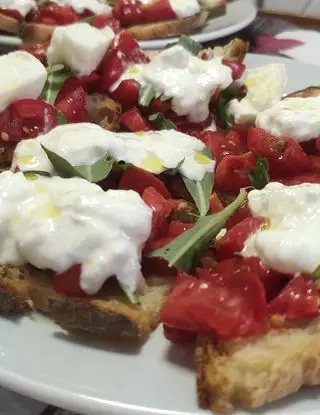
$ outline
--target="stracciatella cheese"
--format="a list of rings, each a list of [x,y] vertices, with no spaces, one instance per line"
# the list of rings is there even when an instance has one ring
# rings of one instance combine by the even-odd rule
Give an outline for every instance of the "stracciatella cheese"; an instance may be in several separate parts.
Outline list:
[[[287,77],[285,65],[281,64],[270,64],[264,66],[246,70],[243,80],[244,84],[247,88],[247,93],[245,97],[239,101],[237,99],[233,99],[228,106],[228,110],[234,117],[236,122],[243,123],[253,123],[256,119],[257,115],[261,112],[272,106],[280,101],[287,83]]]
[[[46,69],[39,60],[27,52],[21,51],[16,51],[14,52],[0,56],[0,111],[2,111],[10,104],[20,99],[26,98],[30,98],[34,99],[38,98],[41,93],[47,78],[47,73]]]
[[[110,5],[108,4],[107,0],[105,1],[101,0],[53,0],[51,1],[61,6],[71,6],[78,14],[82,14],[86,9],[90,11],[95,14],[111,14],[112,9]]]
[[[176,15],[179,19],[185,18],[196,15],[200,12],[200,5],[198,0],[169,0],[169,3],[172,9]]]
[[[152,211],[135,191],[111,190],[104,192],[99,186],[78,178],[64,179],[57,177],[48,178],[36,176],[30,181],[23,174],[6,171],[0,174],[0,264],[20,265],[29,263],[40,269],[49,269],[59,273],[66,271],[75,264],[82,264],[80,286],[88,294],[95,294],[109,277],[115,275],[121,284],[134,292],[142,279],[140,262],[142,249],[151,232]]]
[[[277,137],[288,138],[292,138],[298,142],[304,142],[319,137],[320,133],[320,97],[308,97],[304,98],[300,97],[293,97],[291,98],[286,98],[270,108],[260,113],[256,121],[256,125]]]
[[[242,253],[245,256],[258,256],[265,265],[274,270],[285,274],[306,273],[312,273],[320,264],[319,228],[320,224],[320,184],[304,184],[293,186],[286,186],[280,183],[271,182],[262,190],[252,190],[248,195],[249,208],[253,216],[262,216],[267,218],[266,226],[248,238]]]
[[[0,9],[5,9],[14,10],[18,11],[21,15],[21,16],[25,17],[29,11],[33,10],[32,9],[37,7],[36,1],[34,0],[1,0],[0,3]]]
[[[17,166],[21,171],[38,170],[54,173],[53,168],[40,144],[69,161],[73,166],[86,165],[91,165],[103,157],[108,156],[118,161],[125,161],[150,172],[158,174],[168,169],[176,168],[183,159],[183,164],[179,168],[180,173],[189,179],[201,181],[206,172],[214,173],[215,161],[210,159],[201,152],[206,147],[201,141],[194,137],[172,130],[153,131],[133,133],[118,133],[107,131],[97,125],[88,123],[80,123],[59,126],[47,133],[34,139],[21,141],[17,146],[14,153],[12,169],[15,170]]]
[[[49,47],[47,51],[47,58],[49,66],[60,63],[67,65],[75,74],[82,76],[91,74],[97,67],[100,63],[107,49],[115,35],[111,28],[107,27],[101,30],[94,27],[85,22],[81,22],[70,25],[55,28]]]
[[[142,86],[149,85],[153,86],[159,95],[163,94],[168,97],[172,97],[172,109],[180,116],[186,115],[190,121],[199,122],[206,120],[209,115],[209,105],[211,97],[217,88],[226,89],[232,82],[232,76],[231,69],[222,63],[222,58],[216,58],[209,60],[203,60],[193,55],[182,46],[176,45],[161,52],[153,58],[151,62],[146,64],[129,65],[127,69],[116,83],[112,85],[111,91],[115,90],[123,80],[134,79]]]

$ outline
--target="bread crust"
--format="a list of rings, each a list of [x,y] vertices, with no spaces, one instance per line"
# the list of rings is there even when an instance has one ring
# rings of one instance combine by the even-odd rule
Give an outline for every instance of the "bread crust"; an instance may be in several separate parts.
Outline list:
[[[24,42],[33,43],[42,43],[48,41],[52,35],[56,26],[52,25],[48,25],[40,23],[26,23],[22,25],[20,35]]]
[[[206,55],[207,59],[211,59],[218,56],[228,60],[232,60],[236,61],[243,62],[246,56],[248,49],[249,44],[241,39],[235,38],[226,45],[224,46],[218,46],[213,49],[210,48],[201,50],[199,56]]]
[[[202,408],[208,408],[219,413],[230,413],[236,404],[248,408],[256,408],[277,400],[294,393],[302,387],[320,384],[320,317],[312,321],[293,328],[273,330],[262,336],[239,340],[219,342],[206,335],[199,335],[196,352],[197,388],[199,404]]]
[[[30,266],[20,269],[16,267],[0,266],[0,314],[20,313],[34,310],[46,314],[66,330],[77,330],[102,335],[109,335],[118,337],[123,336],[142,341],[158,325],[160,316],[160,310],[172,283],[171,279],[160,279],[156,278],[148,280],[148,285],[141,296],[141,304],[137,305],[130,303],[116,284],[111,281],[106,286],[104,290],[94,297],[86,298],[70,297],[59,294],[52,287],[50,274],[36,269]]]
[[[208,17],[209,13],[207,12],[202,12],[197,15],[182,19],[176,19],[154,23],[137,25],[126,28],[126,31],[137,39],[140,40],[146,40],[159,39],[166,38],[174,36],[179,36],[184,33],[191,33],[200,27],[204,25]]]
[[[1,31],[12,34],[18,34],[20,30],[21,26],[21,22],[11,17],[0,14],[0,31]]]
[[[304,98],[311,97],[315,97],[320,96],[320,86],[312,86],[302,90],[300,90],[292,93],[285,96],[285,98],[300,97]]]

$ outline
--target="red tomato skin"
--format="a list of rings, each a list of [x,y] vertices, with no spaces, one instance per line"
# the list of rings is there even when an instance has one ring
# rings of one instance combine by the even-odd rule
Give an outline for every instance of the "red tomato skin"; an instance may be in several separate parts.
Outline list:
[[[113,91],[111,95],[113,99],[114,99],[123,105],[123,106],[128,107],[136,106],[139,96],[140,86],[138,82],[134,80],[123,80],[119,85],[115,91]]]
[[[120,22],[116,19],[112,17],[109,15],[103,14],[99,14],[94,17],[91,23],[92,26],[101,29],[106,27],[110,27],[113,31],[117,35],[121,30]]]
[[[78,16],[74,9],[70,6],[60,6],[54,3],[50,3],[39,7],[35,12],[31,18],[32,22],[45,24],[52,25],[66,25],[74,23],[78,21]]]
[[[55,102],[55,105],[58,110],[61,111],[68,121],[70,123],[89,122],[89,116],[86,104],[86,94],[84,89],[78,77],[69,77],[64,83],[60,90]]]
[[[289,186],[292,185],[297,185],[305,183],[320,183],[320,173],[307,173],[305,174],[291,177],[282,179],[281,180],[282,183]]]
[[[218,259],[221,260],[231,258],[234,254],[239,253],[243,250],[245,242],[249,237],[251,235],[258,231],[265,223],[265,217],[249,217],[236,225],[227,231],[226,235],[220,239],[216,241],[216,254]]]
[[[282,292],[267,305],[267,310],[270,315],[275,315],[275,314],[284,316],[287,320],[293,320],[307,318],[313,318],[319,314],[319,291],[314,281],[308,276],[301,276],[297,277],[294,277],[285,287]]]
[[[318,137],[315,141],[315,149],[317,153],[320,153],[320,137]]]
[[[57,273],[54,275],[52,280],[53,286],[56,292],[64,294],[68,296],[79,297],[87,297],[88,295],[81,289],[80,284],[81,265],[77,264],[66,271],[60,274]]]
[[[171,110],[171,100],[163,101],[161,101],[160,97],[156,97],[158,98],[154,98],[150,104],[150,108],[152,112],[156,113],[159,112],[165,115],[167,115]]]
[[[239,208],[233,216],[226,222],[225,227],[226,229],[230,229],[231,228],[237,224],[241,222],[245,219],[252,216],[247,202],[245,204],[239,207]]]
[[[173,238],[174,239],[186,231],[192,228],[195,225],[192,223],[186,223],[179,221],[174,221],[169,224],[168,235],[168,236]]]
[[[224,208],[224,207],[219,197],[216,192],[211,195],[209,200],[210,202],[210,207],[211,213],[217,213],[223,210]]]
[[[119,119],[120,124],[124,125],[130,132],[132,132],[151,131],[152,129],[150,125],[143,117],[138,108],[134,107],[122,114]]]
[[[18,10],[4,9],[0,9],[0,14],[1,14],[8,17],[12,18],[20,22],[20,21],[24,20],[24,18]]]
[[[215,188],[218,192],[225,193],[232,195],[235,195],[239,193],[240,188],[244,188],[250,186],[249,180],[247,174],[250,171],[255,167],[256,163],[256,156],[251,152],[240,155],[230,155],[225,157],[218,165],[216,169],[215,176]]]
[[[31,54],[36,58],[45,66],[47,66],[47,59],[46,55],[49,44],[49,42],[44,42],[46,43],[31,43],[23,44],[20,49],[25,51]]]
[[[232,72],[232,79],[234,80],[238,80],[243,74],[246,68],[246,66],[242,63],[238,61],[235,61],[223,59],[222,62],[222,63],[230,68]]]

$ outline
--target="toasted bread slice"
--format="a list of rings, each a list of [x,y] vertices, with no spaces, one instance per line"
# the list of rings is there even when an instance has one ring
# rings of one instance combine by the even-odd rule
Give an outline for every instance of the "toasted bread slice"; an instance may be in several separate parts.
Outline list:
[[[140,40],[146,40],[159,39],[191,33],[200,27],[204,25],[208,17],[209,13],[207,12],[202,12],[197,15],[182,19],[176,19],[167,21],[163,21],[155,23],[137,25],[133,26],[127,28],[126,31],[137,39]]]
[[[290,94],[286,95],[284,98],[300,97],[304,98],[311,97],[315,97],[320,96],[320,86],[312,86],[302,90],[300,90]]]
[[[39,23],[35,23],[29,22],[31,23],[26,23],[22,25],[20,35],[24,42],[29,43],[42,43],[48,41],[51,37],[56,26]]]
[[[31,267],[25,267],[21,269],[14,267],[0,266],[0,314],[23,312],[33,309],[46,314],[65,329],[70,330],[79,330],[102,335],[123,336],[139,339],[144,339],[157,325],[159,321],[160,310],[172,283],[171,279],[162,279],[156,278],[148,280],[148,285],[141,296],[141,304],[137,305],[131,304],[124,295],[119,287],[112,280],[108,281],[104,288],[98,295],[88,298],[69,297],[57,293],[53,288],[49,274]]]
[[[98,124],[103,128],[110,131],[119,131],[119,118],[122,109],[120,104],[108,96],[103,94],[95,93],[87,96],[87,107],[89,115],[89,121]]]
[[[213,49],[209,48],[208,49],[204,49],[199,53],[201,57],[204,53],[208,59],[212,59],[214,57],[222,57],[228,60],[233,60],[243,62],[247,53],[249,44],[241,39],[235,38],[230,42],[226,45],[222,47],[218,46]]]
[[[234,409],[234,405],[240,405],[247,408],[255,408],[280,399],[295,392],[304,385],[320,385],[320,317],[312,321],[295,328],[279,329],[274,329],[262,336],[240,340],[216,342],[210,337],[203,335],[199,335],[196,353],[197,386],[199,403],[202,408],[209,408],[213,411],[224,413],[230,412]]]
[[[21,26],[21,22],[11,17],[0,14],[0,31],[12,34],[18,34],[20,30]]]

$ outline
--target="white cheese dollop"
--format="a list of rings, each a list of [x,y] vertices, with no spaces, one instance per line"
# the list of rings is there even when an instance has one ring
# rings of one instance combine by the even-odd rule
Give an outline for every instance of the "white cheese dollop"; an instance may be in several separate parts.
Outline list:
[[[41,146],[42,145],[66,159],[73,165],[91,165],[106,155],[118,161],[124,161],[156,174],[159,174],[167,169],[176,168],[179,163],[184,160],[183,164],[179,169],[182,175],[192,180],[201,180],[206,172],[214,173],[215,161],[210,159],[201,153],[205,146],[200,140],[174,130],[168,130],[132,133],[116,133],[105,130],[97,125],[88,123],[80,123],[59,126],[47,133],[34,139],[20,141],[14,152],[12,168],[13,172],[18,166],[21,171],[38,170],[54,173],[53,168]]]
[[[200,12],[200,5],[198,0],[169,0],[169,3],[172,9],[179,19],[181,19],[196,15]]]
[[[253,216],[262,216],[267,218],[267,226],[255,233],[247,239],[242,255],[247,256],[258,256],[265,265],[276,271],[288,274],[303,273],[312,273],[320,264],[320,249],[319,238],[320,216],[320,184],[304,184],[293,186],[286,186],[280,183],[271,182],[262,190],[252,190],[248,196],[250,210]]]
[[[7,171],[0,174],[0,264],[20,265],[29,263],[40,269],[49,269],[59,273],[66,271],[75,264],[83,264],[80,279],[80,286],[88,294],[95,294],[110,276],[116,275],[120,283],[134,292],[142,278],[140,262],[142,247],[150,235],[151,229],[152,211],[135,191],[112,190],[104,192],[99,186],[78,178],[64,179],[58,177],[48,178],[36,176],[36,180],[28,180],[23,173],[12,173]]]
[[[2,9],[17,10],[24,18],[30,10],[37,7],[36,1],[34,0],[0,0],[0,9]]]
[[[247,95],[241,100],[233,99],[228,106],[228,110],[234,117],[236,122],[241,123],[253,123],[260,112],[272,106],[281,100],[281,98],[287,83],[287,77],[285,65],[281,64],[270,64],[264,66],[246,70],[243,80],[244,84],[247,88]]]
[[[72,71],[78,75],[83,76],[91,74],[97,67],[101,61],[107,49],[115,35],[111,28],[107,27],[101,30],[94,27],[84,22],[74,24],[56,28],[51,39],[49,47],[47,51],[47,58],[49,66],[60,63],[66,64]]]
[[[292,138],[298,142],[302,142],[319,137],[320,133],[320,97],[309,97],[305,98],[295,97],[290,98],[286,98],[275,105],[259,114],[256,121],[256,125],[277,137],[288,138]]]
[[[71,6],[78,14],[82,14],[85,10],[86,9],[90,10],[92,13],[97,14],[111,14],[112,9],[110,5],[108,4],[107,0],[106,1],[100,0],[53,0],[51,1],[61,6]]]
[[[47,73],[46,69],[39,60],[27,52],[21,51],[16,51],[14,52],[0,56],[0,111],[2,111],[10,104],[20,99],[26,98],[30,98],[34,99],[38,98],[41,93],[47,78]]]
[[[222,64],[222,58],[216,58],[206,61],[199,58],[193,55],[182,46],[179,45],[166,49],[155,56],[150,63],[146,64],[130,65],[124,73],[116,83],[112,85],[111,91],[115,90],[123,80],[130,79],[136,79],[142,86],[151,85],[156,89],[158,95],[164,94],[169,97],[172,97],[172,108],[180,116],[186,115],[193,122],[200,122],[206,120],[209,115],[209,103],[214,91],[218,88],[224,89],[232,83],[232,78],[231,69],[227,66]]]

